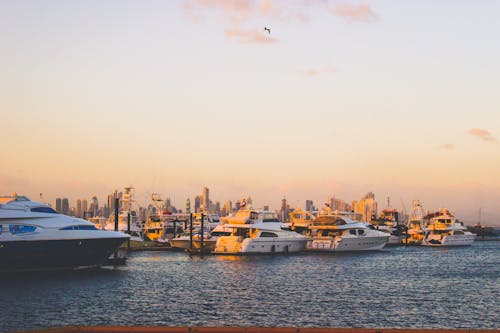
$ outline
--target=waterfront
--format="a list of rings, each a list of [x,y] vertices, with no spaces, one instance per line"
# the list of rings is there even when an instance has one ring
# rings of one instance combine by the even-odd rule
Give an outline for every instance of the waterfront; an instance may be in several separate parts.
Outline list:
[[[497,328],[500,320],[498,300],[500,269],[500,242],[476,242],[472,247],[455,248],[401,247],[390,248],[374,253],[316,254],[307,253],[291,255],[238,257],[224,256],[190,257],[184,253],[162,252],[137,252],[131,254],[127,266],[118,269],[3,275],[0,281],[0,319],[2,331],[73,325],[155,325],[178,326],[278,326],[311,327]]]

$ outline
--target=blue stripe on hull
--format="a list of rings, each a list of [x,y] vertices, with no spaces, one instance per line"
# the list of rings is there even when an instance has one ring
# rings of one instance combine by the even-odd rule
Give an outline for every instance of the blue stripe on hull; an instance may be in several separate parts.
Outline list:
[[[127,239],[125,238],[106,238],[102,239],[60,240],[24,241],[6,241],[0,242],[0,271],[43,269],[72,268],[86,266],[97,266],[103,264],[106,259]]]

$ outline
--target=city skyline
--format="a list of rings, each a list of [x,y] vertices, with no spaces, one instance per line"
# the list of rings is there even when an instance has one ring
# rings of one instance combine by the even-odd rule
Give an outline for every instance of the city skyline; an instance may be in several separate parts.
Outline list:
[[[395,207],[409,206],[415,198],[431,209],[447,207],[463,220],[475,221],[479,207],[483,209],[483,219],[494,225],[500,225],[500,175],[500,107],[496,82],[500,74],[500,46],[495,43],[500,3],[487,1],[442,3],[427,1],[390,2],[386,1],[249,1],[195,0],[166,2],[148,1],[12,1],[0,1],[0,71],[1,149],[0,190],[2,195],[17,192],[37,200],[40,192],[52,201],[63,194],[71,200],[95,195],[101,200],[116,189],[132,184],[144,202],[151,193],[168,193],[178,208],[190,197],[192,206],[204,185],[211,190],[210,197],[225,201],[251,196],[257,206],[279,207],[283,196],[292,204],[310,199],[316,204],[333,195],[351,202],[372,191],[381,205],[390,196]]]

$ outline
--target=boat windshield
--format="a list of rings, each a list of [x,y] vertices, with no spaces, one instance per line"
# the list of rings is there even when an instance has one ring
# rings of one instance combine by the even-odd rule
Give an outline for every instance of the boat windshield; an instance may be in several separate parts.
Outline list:
[[[263,222],[280,222],[280,221],[277,214],[275,213],[269,212],[267,212],[263,214]]]

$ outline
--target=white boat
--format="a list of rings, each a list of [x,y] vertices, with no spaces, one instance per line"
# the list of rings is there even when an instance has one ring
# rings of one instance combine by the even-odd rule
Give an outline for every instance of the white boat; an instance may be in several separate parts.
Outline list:
[[[324,211],[320,212],[315,219],[310,219],[309,225],[306,234],[310,238],[307,244],[306,250],[310,251],[333,252],[362,251],[370,251],[382,249],[387,243],[390,237],[387,233],[376,230],[368,223],[353,220],[355,213],[351,212],[347,212],[333,211],[327,207]]]
[[[59,269],[100,266],[129,236],[120,232],[103,231],[96,228],[94,224],[85,220],[60,214],[47,205],[30,201],[27,197],[14,195],[0,197],[0,271]]]
[[[429,223],[425,230],[425,235],[421,245],[430,246],[469,246],[474,242],[476,235],[468,231],[466,227],[458,220],[446,209],[443,209],[438,212],[430,214],[425,217],[429,219]]]
[[[253,209],[244,209],[239,211],[233,216],[224,218],[224,222],[223,226],[232,230],[230,235],[219,236],[214,249],[213,253],[220,254],[247,254],[270,253],[289,253],[303,251],[309,238],[292,231],[284,224],[279,220],[277,214],[273,212],[252,210]]]
[[[140,242],[144,241],[144,237],[143,228],[140,224],[138,218],[136,214],[132,209],[132,193],[133,187],[129,186],[130,187],[125,187],[124,191],[122,195],[122,208],[119,212],[118,217],[118,225],[116,229],[115,214],[111,214],[104,228],[104,230],[112,231],[115,230],[126,233],[130,235],[130,240]]]
[[[378,218],[374,218],[369,222],[378,230],[386,233],[390,236],[388,241],[387,246],[392,245],[400,245],[404,242],[405,238],[404,231],[404,227],[399,224],[399,213],[394,209],[388,209],[383,210]]]

